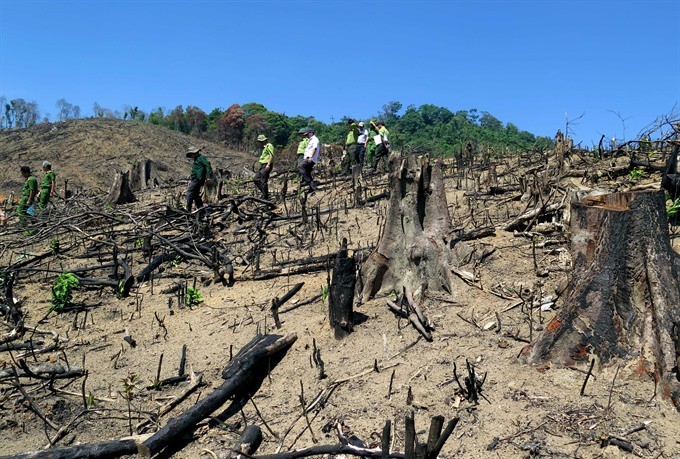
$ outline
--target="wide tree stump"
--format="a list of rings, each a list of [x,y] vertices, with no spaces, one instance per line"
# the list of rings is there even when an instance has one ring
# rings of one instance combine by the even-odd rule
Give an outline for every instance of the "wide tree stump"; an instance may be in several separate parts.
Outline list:
[[[662,393],[669,396],[679,408],[680,392],[677,366],[680,355],[680,256],[674,252],[669,242],[669,231],[662,191],[619,193],[586,198],[572,205],[570,226],[572,238],[571,244],[574,257],[574,272],[562,306],[536,341],[524,351],[529,363],[548,361],[564,364],[586,361],[595,354],[603,365],[617,358],[632,360],[637,359],[636,372],[653,374],[661,383]]]
[[[380,293],[401,292],[404,287],[415,292],[425,286],[432,290],[452,292],[454,283],[451,267],[457,267],[459,258],[458,253],[465,245],[461,242],[452,246],[453,229],[449,213],[441,171],[431,165],[428,156],[419,157],[413,156],[403,157],[392,155],[389,161],[390,170],[389,181],[390,195],[384,227],[376,249],[363,264],[361,271],[361,299],[369,299]]]
[[[130,187],[130,171],[124,172],[120,171],[117,172],[113,182],[104,201],[104,205],[117,205],[131,203],[137,201]]]

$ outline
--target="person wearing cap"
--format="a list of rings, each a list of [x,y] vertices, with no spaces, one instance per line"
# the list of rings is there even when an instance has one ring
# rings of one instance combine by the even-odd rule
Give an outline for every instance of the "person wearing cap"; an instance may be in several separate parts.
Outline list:
[[[303,157],[303,162],[299,167],[299,171],[301,179],[301,186],[307,186],[313,193],[316,189],[316,185],[313,180],[312,171],[319,158],[320,146],[319,140],[315,135],[314,130],[308,127],[305,134],[308,140],[308,142]]]
[[[388,138],[389,132],[386,128],[382,120],[378,120],[377,122],[371,122],[371,126],[377,133],[374,139],[376,146],[372,169],[373,172],[376,172],[379,162],[384,158],[387,162],[387,158],[389,155],[389,142]]]
[[[298,134],[301,138],[297,148],[297,167],[300,167],[304,160],[304,153],[308,144],[309,140],[306,135],[308,128],[301,128],[298,132]]]
[[[195,202],[197,209],[203,208],[203,203],[201,197],[201,190],[206,182],[211,183],[213,173],[211,165],[207,158],[200,153],[201,149],[191,145],[186,152],[186,157],[193,160],[189,184],[187,189],[186,198],[187,203],[186,208],[188,212],[192,212],[192,206]]]
[[[347,154],[344,159],[342,165],[342,175],[350,175],[352,171],[352,167],[356,164],[358,164],[357,150],[358,146],[359,128],[355,120],[350,118],[348,122],[349,131],[347,135],[345,145]]]
[[[274,148],[267,138],[264,134],[260,134],[257,138],[258,145],[262,150],[258,161],[259,163],[259,169],[255,174],[253,181],[254,183],[261,193],[263,199],[267,200],[269,199],[268,186],[268,180],[273,166],[274,152]]]
[[[32,211],[35,200],[38,193],[38,183],[36,177],[31,174],[30,167],[21,165],[20,172],[24,180],[24,183],[22,189],[22,198],[18,205],[17,212],[21,223],[24,224],[29,215],[34,216],[36,211]]]
[[[357,140],[357,153],[358,163],[362,169],[365,161],[366,148],[368,137],[368,132],[363,121],[358,124],[359,134]]]
[[[44,161],[42,165],[42,169],[44,173],[40,186],[40,190],[38,200],[38,206],[39,210],[44,210],[49,203],[51,197],[55,196],[56,192],[56,176],[52,169],[52,164],[48,161]]]

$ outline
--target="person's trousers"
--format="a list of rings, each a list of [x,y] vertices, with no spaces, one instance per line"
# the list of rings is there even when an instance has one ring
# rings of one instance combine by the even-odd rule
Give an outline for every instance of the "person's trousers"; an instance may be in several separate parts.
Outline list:
[[[188,212],[192,212],[192,206],[195,201],[196,204],[196,208],[199,209],[203,207],[203,203],[201,197],[201,189],[204,183],[203,181],[196,180],[192,179],[189,184],[187,189],[186,198],[187,201],[186,208]]]
[[[315,188],[312,175],[312,171],[315,164],[314,162],[309,162],[305,160],[299,167],[299,171],[301,179],[301,183],[303,186],[307,186],[313,189]]]
[[[38,207],[40,210],[44,210],[47,206],[49,203],[50,199],[50,195],[51,189],[49,188],[42,188],[40,194],[39,198]]]
[[[365,161],[366,149],[366,145],[364,144],[358,144],[357,148],[357,152],[358,164],[363,168]]]
[[[253,180],[255,185],[261,193],[263,199],[267,200],[269,199],[268,186],[268,181],[271,170],[272,169],[266,170],[267,163],[263,164],[260,164],[260,169],[256,172]]]
[[[376,146],[375,155],[374,153],[373,171],[377,170],[379,162],[383,159],[387,160],[388,154],[388,150],[384,144],[380,144]]]
[[[359,164],[358,161],[357,150],[358,152],[358,145],[355,143],[346,146],[347,155],[346,156],[342,166],[342,172],[347,175],[351,174],[353,165]]]

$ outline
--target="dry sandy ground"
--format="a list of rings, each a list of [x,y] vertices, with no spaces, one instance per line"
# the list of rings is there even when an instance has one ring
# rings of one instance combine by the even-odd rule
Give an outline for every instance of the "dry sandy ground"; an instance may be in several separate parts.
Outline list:
[[[259,454],[338,442],[334,430],[324,434],[323,426],[341,423],[346,431],[375,446],[385,421],[391,419],[395,430],[394,450],[403,451],[404,416],[413,411],[418,438],[424,441],[432,416],[460,417],[460,422],[440,455],[448,458],[595,457],[680,457],[680,414],[666,401],[655,395],[653,379],[636,377],[624,361],[602,369],[596,365],[583,397],[579,394],[588,368],[530,367],[519,362],[518,353],[552,316],[554,311],[533,312],[534,331],[529,331],[529,316],[515,299],[504,299],[488,291],[505,286],[504,295],[512,297],[511,289],[538,288],[545,297],[564,287],[570,262],[566,241],[558,235],[541,238],[555,242],[538,248],[538,267],[550,270],[547,277],[535,276],[531,240],[498,230],[497,235],[469,243],[480,252],[496,248],[477,269],[479,281],[476,287],[459,280],[455,293],[425,302],[425,313],[435,325],[434,340],[430,343],[387,309],[384,298],[373,299],[357,308],[358,323],[352,334],[340,341],[334,339],[328,325],[326,302],[320,300],[282,315],[282,329],[276,330],[268,308],[271,299],[288,291],[295,283],[304,282],[303,289],[288,303],[292,305],[317,295],[326,284],[326,273],[283,277],[259,281],[241,280],[239,267],[234,287],[199,287],[206,301],[197,307],[168,310],[168,295],[160,294],[183,274],[199,268],[184,263],[167,271],[165,278],[155,282],[153,296],[147,283],[136,291],[143,299],[120,300],[93,292],[76,292],[76,302],[92,306],[85,322],[76,323],[75,313],[53,314],[39,326],[69,338],[66,354],[72,364],[83,364],[90,371],[85,390],[95,398],[95,412],[82,418],[59,445],[95,442],[128,436],[128,408],[122,396],[124,379],[133,372],[140,379],[132,401],[134,425],[140,423],[133,411],[153,411],[187,388],[188,382],[158,391],[143,389],[155,379],[159,357],[163,355],[162,379],[176,374],[183,344],[188,348],[188,364],[194,372],[202,372],[207,385],[160,421],[162,425],[222,383],[220,375],[230,356],[260,332],[298,335],[295,344],[242,413],[214,426],[202,423],[190,444],[170,456],[176,458],[225,457],[246,423],[261,425],[265,439]],[[0,393],[0,454],[6,455],[45,446],[44,427],[21,397],[1,395],[10,387],[4,383]],[[314,246],[315,255],[337,251],[339,238],[350,237],[352,247],[375,245],[378,234],[378,220],[387,202],[339,214],[339,230],[327,229],[324,240]],[[79,381],[63,388],[74,395],[56,394],[34,385],[30,393],[46,415],[59,425],[67,424],[83,409]],[[36,278],[32,283],[20,283],[15,292],[28,314],[27,323],[35,325],[49,307],[49,283]],[[453,378],[454,363],[463,377],[466,360],[474,364],[478,374],[487,376],[478,405],[462,399]],[[301,417],[301,387],[307,402],[343,378],[321,409],[310,414],[311,432]],[[467,216],[466,197],[447,182],[449,206],[454,222],[463,222]],[[632,454],[611,446],[602,449],[599,438],[610,435],[621,437],[635,445]],[[311,200],[328,200],[347,192],[342,186],[325,185]],[[314,344],[320,349],[327,377],[319,380],[319,370],[310,363]],[[62,359],[62,353],[36,356],[39,361]],[[138,344],[133,349],[122,339],[128,332]],[[164,320],[167,336],[159,326],[155,314]],[[0,363],[10,363],[8,353],[3,352]],[[501,319],[501,329],[497,330],[496,313]]]

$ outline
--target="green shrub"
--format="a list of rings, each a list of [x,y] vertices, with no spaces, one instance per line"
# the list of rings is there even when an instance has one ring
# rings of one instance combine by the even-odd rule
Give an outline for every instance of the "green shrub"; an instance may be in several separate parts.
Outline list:
[[[66,307],[72,304],[72,289],[78,286],[79,282],[76,276],[71,273],[62,273],[57,279],[51,291],[51,305],[50,310],[61,312]]]
[[[204,301],[204,299],[200,293],[197,289],[191,287],[187,287],[186,298],[186,304],[190,307],[195,306]]]

